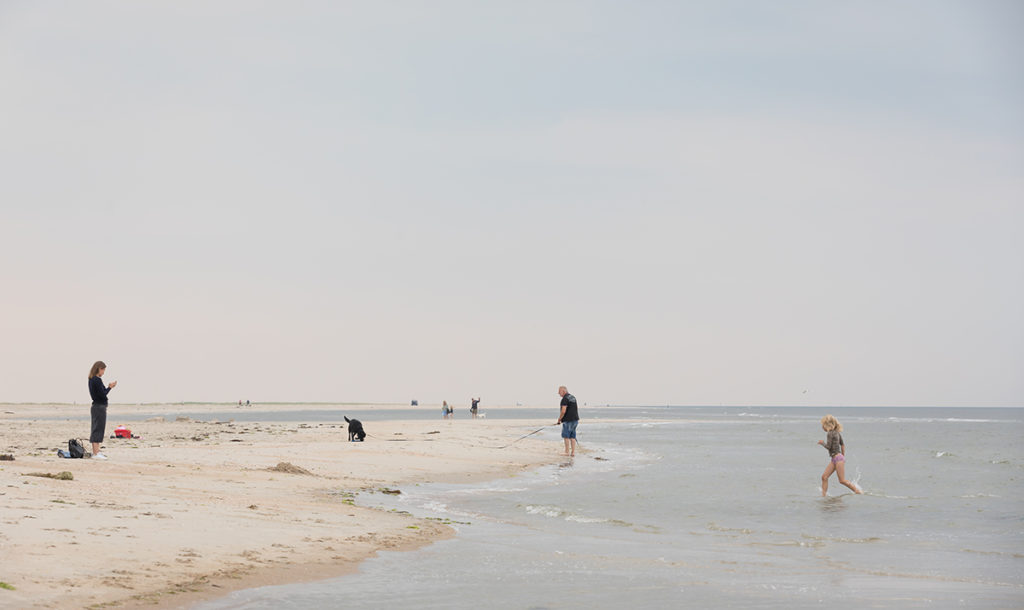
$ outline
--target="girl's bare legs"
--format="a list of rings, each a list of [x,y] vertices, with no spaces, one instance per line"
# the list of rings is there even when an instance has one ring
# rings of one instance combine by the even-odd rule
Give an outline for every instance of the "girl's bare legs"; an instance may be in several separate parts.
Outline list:
[[[853,491],[857,494],[861,494],[862,492],[855,484],[845,479],[845,465],[842,461],[835,465],[837,473],[838,473],[839,481],[842,485],[844,485]]]
[[[830,461],[828,465],[824,471],[821,478],[821,493],[823,497],[827,496],[828,484],[829,478],[836,468],[836,465]]]

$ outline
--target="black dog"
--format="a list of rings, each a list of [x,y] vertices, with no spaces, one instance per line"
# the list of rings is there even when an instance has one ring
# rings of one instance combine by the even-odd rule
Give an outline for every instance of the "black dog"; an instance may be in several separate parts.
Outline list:
[[[352,442],[356,440],[360,441],[364,441],[366,434],[360,421],[356,419],[349,419],[347,416],[343,418],[348,422],[348,433],[349,441]]]

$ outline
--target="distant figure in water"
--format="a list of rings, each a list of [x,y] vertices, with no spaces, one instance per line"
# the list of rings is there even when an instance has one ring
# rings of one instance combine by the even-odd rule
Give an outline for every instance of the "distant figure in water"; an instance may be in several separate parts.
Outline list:
[[[827,496],[829,479],[833,472],[838,472],[839,482],[857,494],[862,494],[861,489],[855,484],[847,480],[845,476],[845,445],[841,434],[842,426],[833,415],[827,415],[821,419],[822,430],[827,433],[826,440],[819,440],[818,444],[823,446],[829,451],[830,461],[823,473],[821,479],[821,492],[823,497]]]
[[[478,416],[478,406],[480,402],[481,398],[471,398],[471,409],[470,409],[472,417],[475,418]]]

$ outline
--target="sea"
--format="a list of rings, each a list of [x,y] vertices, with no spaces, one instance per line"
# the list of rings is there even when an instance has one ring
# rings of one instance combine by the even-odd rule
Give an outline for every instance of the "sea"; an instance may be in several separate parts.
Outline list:
[[[473,484],[427,484],[402,487],[400,495],[362,494],[357,503],[446,521],[458,531],[456,537],[410,552],[385,552],[362,563],[358,573],[319,582],[242,590],[195,606],[195,610],[332,608],[525,609],[640,608],[1024,608],[1024,408],[582,407],[578,456],[511,478]],[[832,477],[826,498],[821,495],[821,475],[828,462],[819,419],[830,412],[844,425],[847,476],[865,491],[857,496]],[[550,419],[551,410],[509,409],[487,413],[495,417],[524,419],[523,435],[535,429],[537,418]],[[561,450],[557,428],[550,427],[535,435]],[[363,418],[410,419],[400,410],[362,414]],[[467,418],[452,425],[473,425]]]

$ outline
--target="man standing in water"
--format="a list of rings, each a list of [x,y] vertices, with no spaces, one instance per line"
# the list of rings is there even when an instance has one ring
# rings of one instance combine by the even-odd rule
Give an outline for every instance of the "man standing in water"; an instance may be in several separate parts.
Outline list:
[[[560,405],[560,414],[556,424],[560,423],[562,427],[561,435],[563,439],[565,447],[565,455],[574,456],[577,447],[576,430],[579,420],[577,400],[573,395],[569,394],[565,386],[560,386],[558,390],[559,395],[562,397]]]

